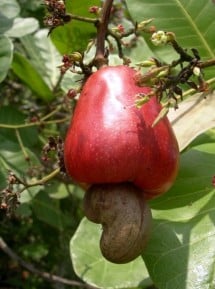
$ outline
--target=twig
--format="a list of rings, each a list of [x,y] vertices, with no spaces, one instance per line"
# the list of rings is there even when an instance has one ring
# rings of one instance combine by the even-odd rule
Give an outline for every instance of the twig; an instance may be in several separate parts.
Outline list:
[[[30,160],[29,156],[26,150],[21,137],[20,134],[19,130],[17,129],[15,129],[15,133],[20,147],[26,160]]]
[[[37,186],[41,186],[48,182],[49,180],[53,178],[60,173],[60,168],[58,168],[56,169],[49,174],[45,176],[41,179],[31,182],[28,183],[23,181],[19,179],[20,184],[21,184],[25,187],[18,192],[21,193],[27,189],[31,187]]]
[[[107,64],[107,60],[105,57],[105,40],[108,28],[108,24],[110,16],[113,0],[106,0],[103,5],[102,12],[101,20],[97,23],[97,44],[95,57],[93,62],[98,69]]]
[[[195,93],[199,92],[194,89],[188,89],[190,90],[186,90],[183,94],[183,97],[190,95],[194,93]],[[206,81],[207,84],[209,85],[215,83],[215,77],[213,78],[212,78]]]
[[[81,16],[68,13],[66,15],[71,17],[71,20],[78,20],[78,21],[90,23],[95,24],[99,21],[98,20],[97,18],[92,18]]]
[[[23,267],[32,273],[37,275],[50,282],[56,282],[67,285],[91,289],[95,289],[96,287],[91,286],[87,284],[73,280],[72,280],[65,278],[46,272],[40,270],[36,268],[35,267],[34,265],[30,263],[25,261],[14,252],[7,244],[1,236],[0,237],[0,249],[12,259],[16,261]]]
[[[211,66],[215,66],[215,58],[202,62],[199,62],[198,66],[201,68],[206,68]]]
[[[8,124],[0,123],[0,128],[17,129],[29,127],[36,126],[45,125],[50,124],[63,123],[69,120],[70,118],[71,117],[66,117],[64,118],[55,120],[45,121],[39,121],[28,123],[15,125],[11,124]]]

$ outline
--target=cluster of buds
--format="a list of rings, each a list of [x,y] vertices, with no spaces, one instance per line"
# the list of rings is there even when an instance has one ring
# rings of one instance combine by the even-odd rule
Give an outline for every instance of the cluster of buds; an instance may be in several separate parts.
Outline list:
[[[62,59],[62,64],[58,67],[60,68],[61,74],[63,74],[72,67],[73,67],[77,64],[82,62],[83,58],[82,54],[78,52],[73,52],[73,53],[68,55],[64,55]]]
[[[65,4],[63,0],[45,0],[44,3],[46,6],[49,13],[44,19],[44,24],[52,29],[57,27],[58,26],[63,25],[71,20],[71,18],[70,16],[66,14],[66,9]]]
[[[168,40],[168,38],[166,32],[162,31],[156,31],[158,32],[154,32],[152,35],[151,39],[152,43],[156,46],[163,45],[167,44]]]
[[[0,192],[0,209],[5,210],[8,216],[12,215],[13,213],[16,209],[19,204],[19,198],[20,196],[19,191],[16,187],[23,183],[20,180],[13,172],[9,171],[7,181],[7,185],[5,189]]]
[[[60,167],[61,171],[65,171],[64,166],[64,165],[63,140],[59,137],[49,137],[48,142],[43,148],[42,151],[42,158],[41,158],[43,162],[47,162],[51,160],[52,158],[57,159],[57,166]]]
[[[167,32],[160,30],[155,32],[154,32],[151,37],[151,40],[154,45],[157,46],[165,45],[165,44],[175,41],[176,37],[175,39],[175,34],[172,32]]]
[[[66,14],[65,13],[65,5],[64,1],[60,0],[45,0],[44,3],[46,5],[48,12],[53,13],[60,15]]]

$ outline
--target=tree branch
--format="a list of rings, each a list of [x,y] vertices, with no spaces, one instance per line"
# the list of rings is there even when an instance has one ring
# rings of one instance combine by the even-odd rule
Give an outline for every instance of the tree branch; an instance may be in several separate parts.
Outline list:
[[[32,273],[37,275],[50,282],[56,282],[67,285],[72,286],[86,288],[91,289],[95,289],[96,287],[91,286],[87,284],[73,280],[72,280],[65,278],[46,272],[40,270],[36,268],[30,263],[25,261],[14,252],[7,244],[1,236],[0,237],[0,249],[12,259],[19,263],[20,265]]]
[[[103,5],[102,12],[102,16],[100,22],[98,22],[97,27],[97,45],[96,52],[94,60],[94,63],[95,65],[98,69],[107,64],[107,60],[105,57],[105,40],[107,32],[108,26],[108,24],[110,16],[113,0],[106,0]]]

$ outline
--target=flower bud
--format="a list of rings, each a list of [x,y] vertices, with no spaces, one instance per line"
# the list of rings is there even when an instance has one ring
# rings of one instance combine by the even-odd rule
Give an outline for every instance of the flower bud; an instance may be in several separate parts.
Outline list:
[[[196,65],[193,69],[193,74],[198,77],[199,77],[201,73],[201,69],[197,66]]]
[[[83,57],[81,53],[79,52],[73,52],[70,56],[71,61],[80,62],[82,61]]]
[[[138,23],[137,27],[137,31],[144,31],[147,25],[152,22],[153,19],[149,19],[142,21],[139,23]]]
[[[142,67],[152,67],[150,66],[156,65],[156,61],[152,58],[149,59],[136,64],[137,66]]]

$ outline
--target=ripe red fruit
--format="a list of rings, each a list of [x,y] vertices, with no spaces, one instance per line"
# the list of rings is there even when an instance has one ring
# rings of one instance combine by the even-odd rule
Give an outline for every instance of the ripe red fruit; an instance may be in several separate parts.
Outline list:
[[[89,77],[84,86],[70,125],[65,142],[65,164],[67,171],[77,182],[91,184],[108,183],[132,182],[144,191],[148,198],[151,198],[167,191],[174,181],[177,173],[179,154],[177,141],[167,118],[163,118],[154,128],[152,124],[162,108],[155,97],[153,97],[139,109],[135,105],[135,101],[138,93],[148,93],[151,89],[148,87],[140,87],[135,84],[135,77],[136,71],[126,66],[109,67],[102,68]]]

